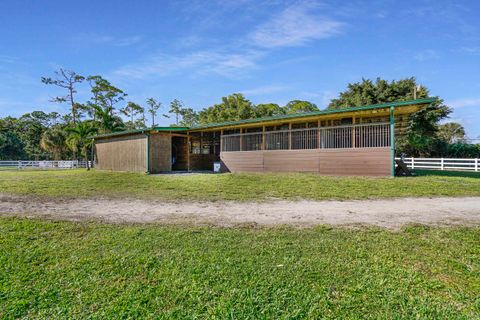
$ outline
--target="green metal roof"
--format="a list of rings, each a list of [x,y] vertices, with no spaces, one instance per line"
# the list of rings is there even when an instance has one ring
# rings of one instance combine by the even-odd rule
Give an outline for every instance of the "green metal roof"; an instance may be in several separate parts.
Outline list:
[[[360,111],[365,110],[378,109],[388,107],[397,107],[414,105],[423,104],[429,104],[434,102],[438,99],[434,98],[426,98],[422,99],[412,100],[369,105],[356,107],[352,107],[340,109],[330,109],[311,112],[275,116],[251,119],[240,120],[236,121],[230,121],[218,123],[214,123],[205,125],[194,126],[190,128],[190,130],[205,129],[210,128],[236,125],[250,123],[270,121],[286,119],[298,118],[340,113],[343,113],[353,111]]]
[[[224,122],[190,127],[156,127],[141,129],[124,131],[98,135],[93,138],[99,138],[117,136],[154,131],[163,132],[173,132],[205,129],[218,127],[231,126],[243,124],[278,120],[299,118],[348,112],[355,111],[359,111],[377,109],[388,107],[398,107],[423,104],[429,104],[435,102],[437,98],[425,98],[423,99],[409,100],[362,106],[339,109],[330,109],[304,113],[300,113],[267,117]]]

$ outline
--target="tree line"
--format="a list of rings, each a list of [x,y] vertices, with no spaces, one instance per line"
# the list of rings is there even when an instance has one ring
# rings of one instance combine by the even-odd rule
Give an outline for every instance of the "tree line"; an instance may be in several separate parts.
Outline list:
[[[89,159],[92,152],[92,135],[138,129],[156,126],[160,117],[170,118],[173,126],[191,127],[196,125],[317,111],[320,109],[312,102],[300,100],[292,100],[283,106],[273,103],[254,104],[241,93],[235,93],[221,99],[221,102],[198,111],[186,106],[180,99],[173,99],[165,109],[158,98],[151,97],[140,103],[129,100],[126,93],[101,76],[97,75],[84,77],[71,70],[59,69],[53,77],[42,77],[41,81],[47,85],[56,87],[61,94],[52,98],[52,102],[67,105],[69,110],[64,114],[53,112],[34,111],[17,118],[8,116],[0,119],[0,160],[33,159]],[[467,143],[463,127],[457,123],[440,124],[452,111],[439,98],[436,103],[416,113],[410,118],[407,133],[397,140],[397,153],[404,152],[412,156],[480,157],[480,146]],[[372,80],[364,79],[360,82],[349,84],[346,90],[340,93],[338,98],[332,99],[327,108],[334,109],[430,97],[428,89],[417,84],[414,77],[395,81],[388,81],[381,79]],[[88,85],[90,96],[86,101],[80,101],[78,97],[79,86]]]

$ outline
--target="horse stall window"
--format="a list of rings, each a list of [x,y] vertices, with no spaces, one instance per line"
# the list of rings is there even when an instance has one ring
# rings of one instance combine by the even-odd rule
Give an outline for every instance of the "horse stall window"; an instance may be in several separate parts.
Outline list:
[[[201,154],[201,133],[199,132],[195,132],[190,134],[190,143],[191,141],[190,149],[190,153],[193,154]]]
[[[201,154],[209,154],[213,153],[214,139],[214,133],[212,132],[203,132],[201,136]]]
[[[312,128],[307,128],[309,124],[305,123],[301,125],[297,125],[298,129],[292,126],[291,137],[291,149],[316,149],[318,146],[318,130],[316,127]]]
[[[266,132],[265,137],[265,150],[285,150],[289,149],[289,134],[288,130],[289,128],[289,124],[279,125],[274,127],[273,131]]]
[[[257,127],[253,128],[246,128],[244,131],[245,134],[242,137],[242,151],[255,151],[262,150],[263,132],[262,134],[263,128],[264,127]]]

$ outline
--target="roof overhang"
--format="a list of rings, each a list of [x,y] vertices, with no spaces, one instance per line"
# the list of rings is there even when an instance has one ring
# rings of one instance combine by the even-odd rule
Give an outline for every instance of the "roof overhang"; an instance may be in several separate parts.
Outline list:
[[[92,138],[98,139],[138,134],[173,133],[203,131],[214,131],[226,129],[252,127],[263,125],[274,125],[287,122],[295,123],[296,122],[304,122],[354,117],[377,116],[386,116],[390,114],[390,109],[393,108],[396,115],[412,114],[433,103],[438,99],[435,98],[420,99],[405,101],[401,101],[379,104],[339,109],[330,109],[306,113],[284,115],[260,118],[235,121],[231,121],[191,127],[155,127],[135,130],[131,130],[111,133],[98,135]]]
[[[161,132],[167,133],[171,133],[184,132],[188,131],[189,127],[154,127],[150,128],[147,128],[134,130],[130,130],[115,132],[104,134],[97,135],[92,138],[96,139],[100,139],[104,138],[117,137],[129,135],[140,134],[148,134],[163,133]]]
[[[394,107],[395,115],[410,114],[414,113],[436,101],[436,98],[422,99],[403,101],[347,108],[330,110],[330,109],[306,113],[283,115],[270,117],[251,119],[210,124],[201,126],[196,126],[189,129],[190,132],[199,131],[208,131],[238,128],[252,127],[262,125],[273,125],[288,122],[303,122],[344,118],[356,116],[386,116],[390,114],[390,108]]]

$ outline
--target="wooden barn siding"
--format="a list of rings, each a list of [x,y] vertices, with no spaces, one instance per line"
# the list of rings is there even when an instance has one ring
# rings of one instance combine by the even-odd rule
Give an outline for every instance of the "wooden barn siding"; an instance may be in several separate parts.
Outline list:
[[[264,170],[274,172],[319,172],[319,161],[318,150],[273,150],[271,151],[264,151]]]
[[[391,168],[390,147],[384,148],[366,148],[344,149],[337,149],[321,150],[319,153],[319,160],[320,166],[319,173],[325,175],[353,175],[376,176],[389,176]]]
[[[386,176],[390,175],[390,148],[368,148],[315,150],[286,150],[264,151],[230,152],[221,152],[222,169],[225,171],[236,172],[262,172],[266,171],[275,172],[315,172],[326,175],[354,175],[377,176]]]
[[[244,152],[222,152],[220,155],[222,166],[222,171],[239,172],[259,172],[264,171],[263,160],[264,162],[263,151],[246,151]]]
[[[146,172],[146,158],[147,140],[146,136],[142,134],[134,135],[97,140],[95,143],[96,161],[95,165],[97,169],[104,170],[122,171],[141,172]]]
[[[168,172],[172,170],[171,155],[172,155],[171,142],[172,138],[170,134],[150,134],[150,173]]]

